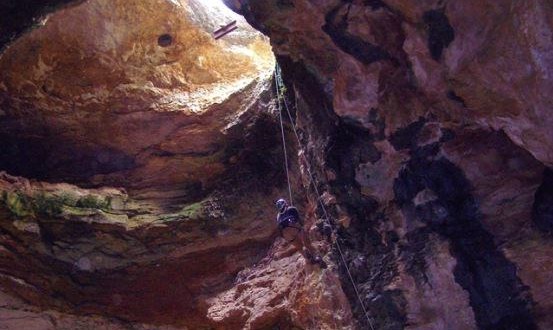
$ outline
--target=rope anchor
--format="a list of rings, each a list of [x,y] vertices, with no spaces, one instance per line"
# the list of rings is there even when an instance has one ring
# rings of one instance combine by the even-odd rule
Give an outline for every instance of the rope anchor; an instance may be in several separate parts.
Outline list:
[[[217,40],[234,31],[238,29],[238,26],[236,25],[237,21],[235,20],[221,27],[212,33],[214,39]]]

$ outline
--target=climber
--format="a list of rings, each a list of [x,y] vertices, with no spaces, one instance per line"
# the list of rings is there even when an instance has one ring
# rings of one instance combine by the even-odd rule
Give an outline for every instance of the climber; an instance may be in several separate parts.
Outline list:
[[[287,200],[281,198],[276,201],[276,206],[278,210],[277,219],[278,228],[282,237],[284,237],[287,242],[295,245],[307,261],[313,264],[319,264],[321,268],[326,268],[326,264],[320,256],[315,256],[308,236],[303,228],[303,223],[296,207],[292,206],[288,206]]]

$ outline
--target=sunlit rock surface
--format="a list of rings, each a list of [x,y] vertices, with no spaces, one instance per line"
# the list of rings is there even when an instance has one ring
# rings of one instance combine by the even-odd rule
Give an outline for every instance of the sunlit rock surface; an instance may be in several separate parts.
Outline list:
[[[263,38],[239,21],[240,30],[216,42],[208,34],[235,17],[210,1],[91,1],[56,12],[44,25],[12,42],[1,58],[0,166],[1,218],[2,313],[13,322],[36,322],[35,328],[132,327],[139,329],[369,329],[367,315],[375,329],[549,329],[553,327],[551,273],[553,210],[551,91],[551,4],[547,1],[444,1],[228,0],[228,4],[268,37],[282,67],[290,106],[296,117],[304,150],[295,154],[290,143],[294,193],[306,222],[305,229],[329,266],[325,271],[311,265],[275,235],[271,202],[285,192],[278,126],[270,91],[273,62]],[[324,227],[324,214],[309,182],[312,170],[333,228]],[[11,328],[30,327],[27,323],[11,323]],[[350,273],[357,286],[359,298],[350,282]],[[365,316],[359,297],[368,310]]]
[[[334,264],[325,270],[307,264],[298,252],[276,237],[273,202],[284,188],[283,156],[271,85],[275,60],[267,39],[218,1],[91,1],[71,5],[40,19],[41,8],[31,12],[39,26],[9,44],[0,57],[0,170],[0,318],[7,329],[72,329],[83,328],[116,329],[238,329],[283,328],[352,329],[356,326]],[[238,30],[219,40],[213,40],[212,31],[237,19]],[[292,181],[297,187],[301,180],[294,165]],[[312,213],[305,221],[312,227],[315,218]],[[318,243],[324,252],[330,247]]]
[[[235,285],[235,275],[264,257],[275,235],[272,204],[282,183],[281,152],[270,87],[274,61],[268,40],[220,2],[190,1],[124,1],[89,1],[60,10],[44,19],[43,24],[11,43],[0,57],[0,82],[1,170],[0,176],[1,282],[6,295],[1,318],[8,329],[33,329],[94,327],[179,328],[197,329],[201,327],[226,328],[226,316],[208,317],[211,301]],[[262,304],[251,319],[261,318],[267,324],[288,322],[289,311],[266,313]],[[239,29],[217,41],[210,33],[235,19]],[[302,258],[290,266],[292,270],[302,265]],[[244,327],[244,323],[233,322],[235,329]],[[287,297],[281,293],[282,304]]]
[[[265,38],[246,24],[243,19],[218,2],[161,1],[91,1],[59,11],[49,17],[44,26],[34,30],[12,43],[0,58],[1,144],[5,153],[0,161],[2,167],[15,174],[50,180],[94,184],[110,184],[141,188],[154,186],[181,185],[200,177],[204,185],[224,170],[226,148],[230,142],[226,136],[231,128],[239,124],[241,115],[255,103],[262,93],[268,89],[268,81],[274,66],[273,56]],[[214,40],[210,33],[232,20],[239,20],[239,29],[224,39]]]

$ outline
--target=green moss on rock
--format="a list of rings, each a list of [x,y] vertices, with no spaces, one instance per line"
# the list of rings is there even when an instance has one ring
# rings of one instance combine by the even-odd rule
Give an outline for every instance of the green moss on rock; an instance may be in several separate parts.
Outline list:
[[[3,202],[6,208],[16,217],[21,218],[29,216],[33,214],[32,204],[27,196],[19,192],[6,192],[4,191],[2,195]]]
[[[81,208],[92,208],[96,209],[107,210],[111,209],[111,197],[107,197],[103,200],[96,196],[92,195],[88,195],[83,197],[78,200],[75,206]]]
[[[79,198],[78,196],[69,193],[53,194],[38,193],[32,196],[29,196],[19,191],[13,192],[2,191],[2,204],[11,214],[17,218],[22,218],[39,216],[44,217],[56,217],[61,215],[65,209],[88,209],[109,210],[111,207],[111,198],[107,197],[103,199],[93,195],[87,195]]]
[[[196,203],[190,204],[184,207],[178,214],[186,218],[192,219],[196,219],[201,218],[204,214],[204,208],[202,202],[198,202]]]

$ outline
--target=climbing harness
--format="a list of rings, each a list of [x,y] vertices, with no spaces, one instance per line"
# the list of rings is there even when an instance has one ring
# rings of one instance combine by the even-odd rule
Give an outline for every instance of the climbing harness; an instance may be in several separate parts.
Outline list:
[[[288,204],[284,199],[280,199],[275,203],[279,211],[277,218],[278,225],[281,236],[289,243],[293,242],[300,234],[303,229],[303,223],[300,216],[298,211],[295,207],[286,205]],[[293,233],[292,239],[288,239],[290,236],[290,230],[287,229],[291,229]]]
[[[236,20],[226,25],[222,26],[217,30],[213,32],[213,36],[215,40],[217,40],[234,31],[239,28],[236,25],[237,21]]]
[[[300,224],[295,221],[291,221],[290,219],[287,219],[278,224],[281,235],[287,243],[291,243],[295,241],[299,236],[303,230],[303,228]],[[288,239],[285,234],[285,229],[292,229],[296,232],[292,235],[291,239]]]
[[[281,106],[280,98],[282,97],[284,106],[289,119],[300,150],[303,154],[303,149],[297,129],[292,117],[291,112],[285,98],[280,93],[284,88],[284,84],[281,73],[281,70],[278,64],[276,64],[275,73],[275,82],[277,94],[279,112],[282,137],[284,147],[285,161],[289,193],[291,198],[291,187],[288,172],[289,172],[285,144],[285,138],[282,114],[283,109]],[[334,241],[349,279],[366,318],[371,329],[375,330],[373,323],[366,308],[351,272],[344,256],[344,254],[338,240]],[[314,176],[307,161],[305,167],[310,180],[310,185],[312,185],[317,196],[317,200],[323,212],[324,219],[327,225],[331,226],[330,218],[322,200],[322,196],[319,191],[315,181]]]

